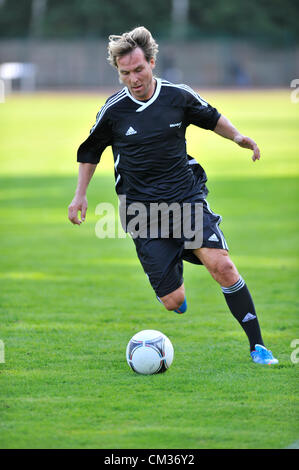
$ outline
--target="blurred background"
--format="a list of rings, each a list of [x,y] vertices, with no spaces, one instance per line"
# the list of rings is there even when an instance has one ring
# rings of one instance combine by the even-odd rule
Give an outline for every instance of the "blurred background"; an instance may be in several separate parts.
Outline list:
[[[46,89],[65,89],[76,90],[118,86],[117,75],[107,62],[107,42],[109,34],[120,34],[142,24],[149,29],[159,44],[160,51],[156,71],[158,75],[175,82],[184,82],[196,87],[289,87],[292,79],[299,76],[299,2],[295,0],[203,0],[140,0],[136,2],[123,0],[0,0],[0,72],[1,84],[7,92],[18,90],[28,91]]]
[[[299,0],[89,0],[0,0],[0,211],[1,215],[0,310],[0,340],[5,344],[5,363],[0,363],[0,448],[36,448],[171,449],[232,448],[273,449],[298,445],[298,365],[290,361],[293,341],[299,339],[298,316],[298,214],[299,68]],[[156,75],[203,90],[203,97],[227,117],[242,132],[256,140],[261,150],[262,160],[253,164],[250,152],[213,133],[190,125],[186,136],[188,153],[198,160],[208,173],[209,205],[223,217],[222,227],[229,244],[231,255],[254,296],[266,342],[280,361],[278,368],[263,370],[249,367],[245,336],[226,308],[220,288],[211,281],[208,272],[186,262],[183,275],[188,289],[189,314],[185,317],[168,315],[157,301],[140,264],[131,237],[98,239],[95,232],[99,217],[97,204],[111,201],[117,215],[118,201],[114,188],[114,159],[109,146],[88,188],[89,207],[86,221],[80,227],[71,225],[66,214],[77,184],[76,148],[87,138],[98,112],[109,95],[121,88],[116,72],[106,61],[108,35],[122,33],[140,25],[149,28],[159,45]],[[148,380],[132,376],[125,359],[125,348],[133,333],[143,329],[161,329],[174,343],[176,360],[168,375],[160,374]],[[121,226],[115,219],[116,232]]]

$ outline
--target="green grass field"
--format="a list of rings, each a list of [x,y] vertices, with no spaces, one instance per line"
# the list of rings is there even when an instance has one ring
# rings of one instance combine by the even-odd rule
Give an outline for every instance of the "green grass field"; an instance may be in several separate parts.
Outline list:
[[[298,444],[299,435],[298,390],[298,363],[291,362],[291,342],[299,337],[298,318],[298,104],[291,104],[289,91],[223,92],[210,90],[201,93],[243,132],[258,141],[262,154],[261,162],[252,163],[251,153],[210,132],[192,127],[188,130],[189,152],[201,162],[209,176],[209,201],[213,210],[223,216],[222,228],[229,244],[231,256],[248,285],[254,298],[265,342],[279,359],[279,365],[274,367],[259,366],[251,363],[246,336],[228,310],[219,287],[202,267],[186,264],[184,274],[189,308],[187,314],[181,316],[168,312],[158,303],[136,256],[133,243],[129,238],[100,240],[95,236],[96,204],[105,201],[118,205],[114,189],[112,154],[107,149],[88,190],[89,208],[86,222],[80,227],[72,226],[67,217],[67,207],[73,196],[77,178],[76,148],[86,136],[105,97],[92,94],[45,94],[10,96],[0,109],[0,170],[1,236],[0,339],[4,342],[5,362],[0,364],[0,448],[201,449],[224,449],[283,448]],[[125,359],[126,343],[135,332],[148,328],[161,330],[171,339],[175,350],[174,362],[167,373],[154,376],[138,376],[130,370]]]

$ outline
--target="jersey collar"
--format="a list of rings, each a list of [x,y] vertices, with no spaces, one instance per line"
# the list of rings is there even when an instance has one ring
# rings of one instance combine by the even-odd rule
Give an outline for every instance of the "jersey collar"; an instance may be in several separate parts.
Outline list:
[[[156,84],[156,89],[153,95],[149,100],[144,102],[136,99],[131,95],[127,87],[124,88],[127,95],[131,100],[140,105],[140,107],[136,109],[136,112],[140,112],[142,111],[152,104],[157,98],[160,92],[161,88],[161,79],[159,78],[155,78],[157,83]]]

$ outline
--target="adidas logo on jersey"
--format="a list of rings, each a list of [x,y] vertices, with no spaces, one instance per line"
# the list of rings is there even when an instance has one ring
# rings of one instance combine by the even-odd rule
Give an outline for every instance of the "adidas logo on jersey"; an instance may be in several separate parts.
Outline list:
[[[125,135],[129,136],[130,135],[137,134],[137,132],[134,128],[130,126]]]
[[[211,235],[208,239],[210,241],[214,241],[218,242],[219,240],[215,233]]]

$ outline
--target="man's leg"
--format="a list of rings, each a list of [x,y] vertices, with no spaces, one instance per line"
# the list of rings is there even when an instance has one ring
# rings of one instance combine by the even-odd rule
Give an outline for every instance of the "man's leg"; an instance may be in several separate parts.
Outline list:
[[[173,311],[174,310],[178,312],[176,313],[185,313],[179,311],[186,302],[185,297],[185,293],[184,282],[179,288],[168,294],[159,298],[167,310]],[[185,311],[184,306],[183,309]]]
[[[134,240],[138,257],[156,295],[158,300],[164,305],[167,310],[172,310],[179,314],[184,313],[187,309],[183,279],[183,263],[180,257],[181,247],[179,243],[174,239],[166,239],[160,238],[147,239],[136,237]]]
[[[201,248],[193,251],[208,270],[214,279],[219,283],[221,287],[228,306],[232,314],[237,320],[247,335],[250,345],[250,351],[254,351],[256,344],[264,346],[254,304],[249,291],[244,281],[238,272],[234,264],[231,260],[226,250],[210,248]]]

